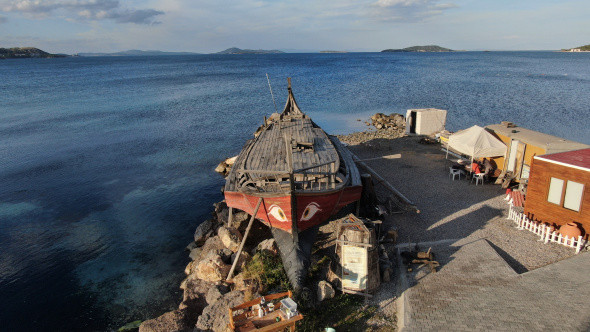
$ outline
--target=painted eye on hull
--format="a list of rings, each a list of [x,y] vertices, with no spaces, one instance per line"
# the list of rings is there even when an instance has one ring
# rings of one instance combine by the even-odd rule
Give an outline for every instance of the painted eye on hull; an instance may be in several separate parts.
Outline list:
[[[286,222],[287,220],[286,214],[284,212],[279,206],[275,205],[271,205],[269,209],[269,214],[272,216],[277,220],[281,222]]]
[[[301,218],[302,221],[307,221],[311,219],[317,212],[322,211],[317,203],[313,202],[310,202],[305,209]]]

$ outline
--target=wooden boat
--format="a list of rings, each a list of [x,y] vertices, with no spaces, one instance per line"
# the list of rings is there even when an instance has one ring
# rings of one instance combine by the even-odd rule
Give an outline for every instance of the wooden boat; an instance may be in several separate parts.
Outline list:
[[[257,131],[254,138],[246,143],[227,176],[224,192],[227,205],[232,208],[237,208],[255,216],[269,226],[279,246],[285,267],[293,287],[297,289],[301,287],[309,262],[310,252],[319,226],[344,207],[360,199],[362,187],[359,172],[350,153],[343,147],[336,137],[329,136],[306,115],[301,110],[294,99],[289,78],[287,102],[281,114],[274,113]]]

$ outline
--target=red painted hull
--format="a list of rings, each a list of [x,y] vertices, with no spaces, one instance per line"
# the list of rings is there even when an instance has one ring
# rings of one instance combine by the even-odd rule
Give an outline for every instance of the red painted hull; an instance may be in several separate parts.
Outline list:
[[[361,196],[362,186],[352,186],[332,193],[312,194],[300,193],[296,194],[297,215],[297,228],[299,232],[322,223],[345,206],[360,199]],[[291,233],[292,227],[292,214],[291,197],[287,195],[278,197],[263,197],[263,201],[255,218],[262,220],[272,227],[275,227]],[[225,191],[225,198],[228,206],[253,214],[256,206],[260,197],[248,195],[238,192],[229,192]]]

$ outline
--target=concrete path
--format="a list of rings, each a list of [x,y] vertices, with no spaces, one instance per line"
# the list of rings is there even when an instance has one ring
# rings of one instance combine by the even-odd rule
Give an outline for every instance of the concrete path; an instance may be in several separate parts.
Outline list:
[[[398,317],[403,331],[513,331],[517,330],[530,331],[587,331],[590,327],[590,311],[587,306],[590,295],[590,253],[586,252],[550,265],[519,275],[502,259],[486,240],[478,240],[458,247],[433,247],[434,251],[439,253],[452,252],[449,256],[436,258],[447,261],[438,273],[431,273],[421,276],[414,273],[402,274],[401,278],[408,278],[409,285],[416,277],[420,280],[404,292],[399,301],[403,301]]]

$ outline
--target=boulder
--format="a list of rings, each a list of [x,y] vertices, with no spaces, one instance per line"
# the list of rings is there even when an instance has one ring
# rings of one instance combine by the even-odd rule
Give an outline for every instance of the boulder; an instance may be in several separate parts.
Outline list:
[[[229,264],[231,265],[233,261],[234,252],[232,250],[225,248],[221,250],[218,250],[217,252],[220,256],[222,260],[225,264]]]
[[[194,235],[194,240],[197,245],[203,245],[207,239],[214,229],[214,228],[216,224],[214,220],[210,219],[203,221],[196,229]]]
[[[197,243],[193,241],[194,242],[189,243],[185,249],[185,250],[190,251],[198,247]]]
[[[278,255],[279,251],[278,246],[275,239],[271,238],[272,239],[267,239],[260,242],[257,247],[257,251],[264,252],[266,252],[274,256]]]
[[[198,317],[206,306],[207,305],[206,298],[206,294],[213,284],[197,279],[193,274],[183,281],[184,286],[183,299],[179,306],[179,310],[184,310],[187,315],[185,320],[189,326],[194,326]]]
[[[156,318],[144,321],[139,327],[139,332],[154,332],[177,331],[191,331],[191,326],[187,324],[185,311],[181,310],[176,310],[174,311],[168,312]]]
[[[213,204],[215,208],[214,214],[213,212],[218,224],[223,225],[227,225],[229,213],[229,208],[224,201]]]
[[[234,276],[232,280],[233,284],[233,289],[236,290],[242,291],[246,293],[252,294],[257,293],[261,291],[263,287],[259,283],[257,279],[250,278],[245,275],[245,273],[240,273]]]
[[[233,251],[233,252],[237,252],[240,245],[242,239],[242,235],[236,228],[223,226],[218,229],[218,235],[222,242],[225,247]]]
[[[209,238],[208,238],[205,243],[201,248],[202,249],[201,256],[202,257],[206,256],[209,252],[216,252],[225,249],[225,248],[221,240],[218,236],[213,236]]]
[[[317,292],[317,296],[318,302],[324,301],[324,300],[333,298],[335,296],[335,292],[334,289],[331,284],[326,281],[321,280],[318,284]]]
[[[209,305],[214,303],[222,297],[222,295],[218,288],[214,286],[215,287],[211,287],[207,292],[206,297],[205,296],[206,301]]]
[[[232,223],[231,227],[232,226],[242,231],[246,229],[249,222],[250,216],[249,214],[243,211],[239,211],[234,210],[233,214]]]
[[[224,295],[213,304],[207,306],[199,317],[196,326],[196,331],[227,331],[229,323],[229,315],[228,308],[236,306],[244,302],[244,294],[239,291],[233,291]]]
[[[203,248],[195,248],[191,250],[189,255],[190,259],[194,261],[199,259],[203,250],[201,249]]]
[[[194,270],[196,266],[198,263],[197,261],[190,261],[185,268],[184,272],[186,275],[190,275],[194,273]]]
[[[207,256],[199,261],[193,269],[196,277],[202,280],[212,282],[217,282],[222,280],[227,277],[231,266],[223,262],[220,255],[216,252],[212,251],[207,254]]]

